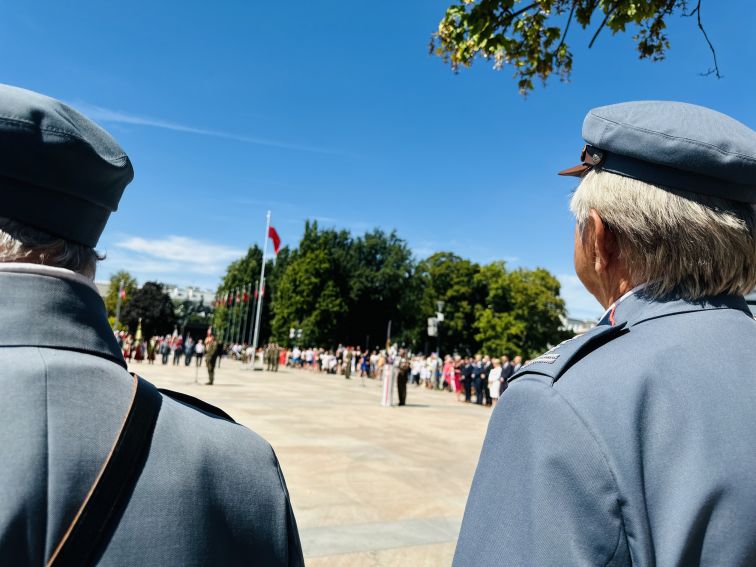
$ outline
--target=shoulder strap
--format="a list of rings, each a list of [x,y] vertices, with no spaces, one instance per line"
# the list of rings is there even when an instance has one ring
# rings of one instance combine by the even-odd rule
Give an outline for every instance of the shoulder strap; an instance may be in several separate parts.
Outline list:
[[[570,367],[593,351],[628,331],[626,323],[614,326],[604,325],[597,326],[584,334],[565,341],[523,366],[509,378],[508,383],[527,374],[537,374],[551,378],[553,385]]]
[[[161,388],[158,388],[159,392],[186,405],[187,405],[211,415],[217,417],[236,423],[233,418],[221,409],[202,400],[183,393]]]
[[[132,402],[124,418],[117,438],[79,510],[48,561],[45,567],[84,567],[96,562],[96,554],[107,537],[112,531],[138,479],[145,461],[162,401],[162,397],[156,388],[138,376],[133,374],[134,380]]]

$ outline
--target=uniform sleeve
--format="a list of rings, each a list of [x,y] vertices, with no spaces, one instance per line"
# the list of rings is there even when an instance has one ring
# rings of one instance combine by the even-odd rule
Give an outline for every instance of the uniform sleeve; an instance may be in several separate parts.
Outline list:
[[[275,459],[281,486],[285,495],[286,504],[286,520],[288,567],[304,567],[304,561],[299,534],[288,491],[277,457],[273,454]]]
[[[469,496],[454,560],[454,567],[496,565],[537,566],[560,565],[611,565],[624,540],[616,484],[612,473],[592,434],[570,405],[548,384],[535,377],[524,376],[509,386],[493,413]]]

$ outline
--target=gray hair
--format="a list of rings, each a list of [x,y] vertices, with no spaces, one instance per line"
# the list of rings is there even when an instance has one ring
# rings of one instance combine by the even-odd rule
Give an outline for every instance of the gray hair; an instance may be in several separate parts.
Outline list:
[[[17,221],[0,217],[0,262],[4,263],[13,262],[28,262],[69,269],[91,279],[95,276],[97,262],[105,258],[91,247],[62,239]]]
[[[706,296],[724,294],[747,294],[756,287],[756,209],[747,204],[682,191],[665,189],[637,180],[604,171],[591,171],[583,179],[571,199],[570,208],[582,233],[591,209],[595,210],[616,237],[622,258],[635,284],[649,284],[643,293],[653,298],[669,295],[695,301]]]

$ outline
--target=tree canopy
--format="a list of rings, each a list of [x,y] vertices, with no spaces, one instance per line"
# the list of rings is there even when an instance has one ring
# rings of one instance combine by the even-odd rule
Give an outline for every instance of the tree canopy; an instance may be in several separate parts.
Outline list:
[[[245,256],[231,263],[228,267],[218,291],[220,301],[214,312],[213,321],[214,330],[221,341],[228,336],[231,326],[239,330],[243,325],[245,329],[244,337],[251,341],[251,328],[253,321],[263,253],[259,246],[255,245],[249,248]],[[270,259],[266,262],[266,281],[261,319],[261,336],[270,337],[271,305],[270,289],[277,289],[280,276],[287,265],[291,251],[288,247],[282,247],[274,260]],[[234,299],[227,301],[229,295],[235,298],[237,294],[241,296],[240,302]]]
[[[319,344],[330,344],[335,341],[353,344],[382,344],[385,339],[387,325],[390,320],[395,329],[402,329],[408,319],[406,305],[413,268],[412,256],[406,244],[396,234],[375,230],[357,238],[345,230],[320,229],[316,222],[308,222],[298,248],[293,252],[281,276],[277,290],[273,289],[273,336],[280,342],[287,343],[290,328],[301,329],[304,340]]]
[[[169,295],[164,292],[161,284],[154,282],[146,282],[141,289],[136,290],[131,299],[122,311],[122,320],[131,333],[135,333],[140,319],[141,319],[143,337],[148,337],[170,333],[174,330],[176,322],[173,303]]]
[[[439,252],[419,261],[414,258],[406,242],[394,232],[387,233],[377,228],[358,237],[345,230],[323,229],[315,222],[307,222],[298,246],[279,255],[277,262],[266,265],[266,294],[261,329],[261,343],[270,340],[291,346],[290,329],[301,329],[302,335],[295,342],[301,346],[333,347],[339,344],[376,348],[384,346],[390,321],[392,340],[416,350],[435,350],[438,344],[443,352],[506,354],[531,357],[564,339],[560,317],[566,314],[557,279],[544,269],[508,271],[503,261],[481,265],[450,252]],[[252,246],[245,257],[230,264],[221,289],[238,289],[258,278],[262,253],[258,246]],[[240,319],[238,310],[251,309],[251,304],[242,302],[231,308],[226,303],[216,310],[216,326],[222,327]],[[436,315],[439,300],[443,302],[444,321],[439,324],[439,338],[427,336],[427,319]]]
[[[613,34],[636,30],[633,36],[640,59],[663,60],[671,44],[666,31],[668,18],[675,14],[696,18],[697,25],[712,52],[713,65],[705,74],[720,75],[715,51],[704,29],[701,18],[701,1],[674,0],[513,0],[457,0],[446,11],[431,39],[430,51],[441,57],[455,72],[461,67],[469,67],[477,57],[493,60],[494,68],[499,70],[508,64],[513,68],[520,92],[524,94],[533,90],[536,77],[544,82],[554,73],[563,79],[569,78],[572,69],[573,55],[566,40],[573,21],[584,30],[590,27],[595,14],[599,23],[595,26],[588,47],[592,47],[603,30],[607,29]]]
[[[125,306],[133,298],[134,294],[138,288],[136,279],[127,271],[118,271],[110,277],[110,282],[107,294],[104,299],[105,306],[109,317],[115,317],[118,301],[118,296],[121,282],[124,282],[125,297],[122,301],[121,309],[123,310]]]

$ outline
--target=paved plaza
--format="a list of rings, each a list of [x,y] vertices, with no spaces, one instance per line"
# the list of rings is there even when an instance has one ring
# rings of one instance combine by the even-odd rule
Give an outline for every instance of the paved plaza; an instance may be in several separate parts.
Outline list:
[[[490,415],[489,408],[456,402],[456,395],[409,386],[407,407],[381,408],[381,381],[313,373],[304,370],[282,369],[277,373],[244,369],[240,363],[224,359],[213,387],[196,383],[207,379],[205,368],[135,364],[130,368],[160,386],[198,397],[225,410],[237,421],[253,429],[269,441],[277,453],[287,480],[308,566],[450,565],[464,507]]]

